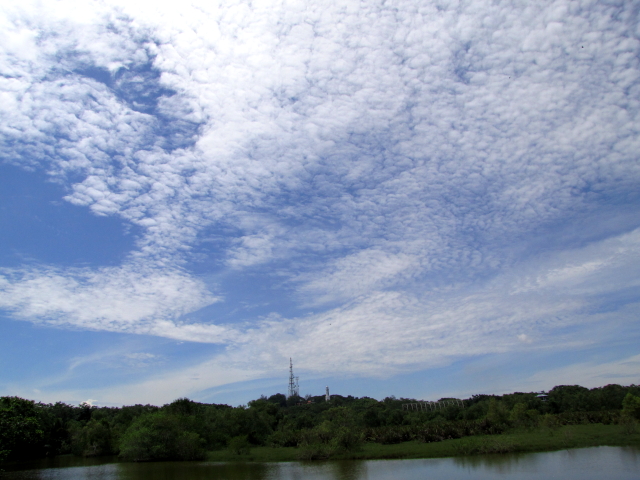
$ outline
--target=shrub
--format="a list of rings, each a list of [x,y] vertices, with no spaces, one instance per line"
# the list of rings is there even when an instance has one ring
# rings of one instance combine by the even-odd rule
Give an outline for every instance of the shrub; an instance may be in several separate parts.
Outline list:
[[[340,427],[334,432],[330,442],[336,451],[352,451],[358,449],[361,445],[363,441],[363,437],[362,433],[353,429],[345,427]]]
[[[471,438],[465,438],[453,446],[458,455],[492,454],[499,453],[510,453],[518,450],[518,444],[508,439],[500,438],[481,439]]]
[[[364,433],[358,428],[345,426],[343,421],[342,412],[337,409],[331,409],[335,410],[328,415],[331,420],[326,420],[316,427],[312,429],[308,429],[301,432],[299,445],[300,449],[299,457],[306,460],[330,458],[333,454],[356,450],[362,445],[365,437]]]
[[[329,459],[334,452],[331,445],[316,443],[312,444],[306,444],[301,446],[298,453],[298,458],[301,460],[312,460]]]
[[[246,454],[250,453],[251,444],[249,443],[247,435],[243,435],[234,437],[229,440],[228,447],[230,451],[237,455]]]
[[[299,444],[301,439],[300,432],[295,430],[287,429],[275,431],[267,440],[267,444],[272,447],[295,447]]]
[[[510,440],[502,438],[492,438],[481,445],[479,453],[483,454],[506,453],[510,453],[515,451],[519,448],[518,444]]]
[[[623,433],[629,435],[636,433],[638,429],[638,423],[636,419],[628,415],[622,415],[620,419],[620,424],[622,428]]]
[[[573,425],[584,424],[601,423],[605,424],[618,423],[620,416],[620,411],[596,411],[594,412],[566,412],[555,415],[561,425]]]
[[[544,414],[541,419],[540,424],[544,430],[548,431],[550,436],[554,434],[558,430],[560,426],[560,422],[558,420],[557,416],[550,414]]]

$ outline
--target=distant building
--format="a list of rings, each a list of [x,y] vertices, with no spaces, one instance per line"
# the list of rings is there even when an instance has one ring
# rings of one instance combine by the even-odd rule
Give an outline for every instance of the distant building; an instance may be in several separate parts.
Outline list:
[[[330,401],[329,387],[327,385],[326,388],[325,401],[328,402]]]

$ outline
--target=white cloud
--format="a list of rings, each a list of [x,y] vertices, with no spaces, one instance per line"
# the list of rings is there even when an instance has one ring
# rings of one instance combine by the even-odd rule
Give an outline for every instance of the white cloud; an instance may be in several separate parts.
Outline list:
[[[325,272],[314,272],[306,275],[307,279],[301,289],[303,293],[315,293],[313,303],[320,304],[330,301],[349,299],[381,289],[387,284],[393,285],[399,276],[416,266],[416,258],[402,253],[394,255],[377,249],[367,249],[339,259],[329,266]]]
[[[557,293],[561,292],[574,295],[585,294],[589,295],[606,293],[639,286],[640,282],[637,273],[640,266],[640,230],[634,230],[628,233],[617,236],[577,249],[560,252],[552,258],[534,267],[537,271],[531,275],[525,271],[519,278],[512,283],[512,290],[515,294],[530,291],[553,292]]]
[[[558,327],[588,323],[595,296],[638,285],[638,233],[605,232],[612,238],[581,250],[535,256],[535,265],[520,257],[529,239],[551,224],[570,221],[574,214],[635,195],[640,178],[638,41],[632,4],[617,6],[587,1],[579,11],[571,2],[549,1],[530,7],[483,1],[453,6],[396,1],[383,4],[321,1],[297,5],[275,1],[250,3],[100,2],[13,3],[3,8],[0,48],[1,153],[6,161],[45,170],[69,188],[66,200],[101,215],[116,215],[142,229],[136,247],[121,267],[78,270],[52,267],[5,270],[0,285],[0,305],[18,317],[53,325],[159,335],[190,341],[229,342],[228,358],[272,364],[295,353],[318,360],[304,368],[329,371],[346,361],[353,372],[376,375],[429,366],[450,357],[536,346]],[[188,270],[193,248],[203,245],[212,227],[224,232],[213,253],[219,265],[236,271],[279,263],[277,274],[294,282],[299,304],[318,307],[334,302],[330,310],[302,318],[261,321],[249,318],[243,327],[183,322],[181,317],[219,299]],[[131,91],[173,92],[159,96],[155,107],[146,112]],[[101,68],[114,75],[110,86],[86,75],[88,68]],[[157,78],[135,73],[151,62]]]
[[[526,334],[520,334],[516,337],[522,342],[525,343],[532,343],[532,339]]]
[[[238,222],[237,215],[254,208],[281,209],[292,217],[326,216],[342,224],[337,234],[306,221],[299,233],[278,227],[275,214],[256,233],[248,224],[244,242],[230,253],[232,264],[256,263],[283,254],[265,245],[256,256],[255,238],[302,248],[310,234],[331,245],[355,244],[385,248],[383,241],[397,236],[419,248],[427,263],[458,260],[450,245],[470,227],[485,236],[527,228],[556,217],[582,201],[580,191],[586,184],[625,182],[618,173],[622,168],[628,181],[637,182],[635,109],[632,96],[623,93],[638,70],[628,54],[636,45],[622,34],[625,25],[612,24],[621,34],[591,42],[587,60],[603,68],[585,69],[586,52],[576,46],[589,31],[587,20],[579,15],[558,18],[562,3],[515,14],[512,7],[502,9],[488,4],[461,11],[428,7],[421,13],[399,2],[397,20],[393,20],[388,9],[371,5],[352,13],[332,5],[315,4],[301,12],[268,2],[252,7],[184,6],[137,4],[120,7],[132,20],[111,15],[117,32],[107,36],[115,47],[92,42],[103,37],[103,11],[68,40],[49,40],[48,49],[80,51],[97,65],[136,63],[139,50],[154,55],[154,66],[162,72],[161,84],[180,94],[160,101],[160,110],[173,117],[176,111],[203,124],[194,148],[164,153],[161,139],[153,137],[154,118],[130,110],[110,96],[105,86],[71,76],[65,85],[33,79],[41,92],[29,110],[11,124],[30,124],[44,110],[59,112],[34,131],[76,132],[82,136],[46,152],[59,168],[83,171],[87,179],[75,184],[69,200],[103,214],[119,214],[147,229],[141,247],[143,254],[173,255],[194,242],[198,230],[216,221]],[[104,154],[114,150],[124,168],[113,169]],[[621,61],[614,72],[605,53],[613,50]],[[301,193],[310,192],[313,202],[300,208],[297,202]],[[56,32],[60,23],[52,20],[41,28]],[[283,190],[293,193],[290,203],[278,196]],[[87,118],[59,114],[78,110]],[[593,6],[592,16],[599,17],[601,6]],[[143,33],[156,42],[140,43]],[[464,243],[454,249],[466,256]],[[85,100],[90,92],[100,103]],[[589,96],[578,95],[589,84]],[[144,25],[136,38],[135,24]]]
[[[579,385],[589,388],[593,388],[611,384],[619,384],[623,385],[638,384],[640,380],[640,355],[635,355],[609,362],[600,363],[595,361],[579,363],[538,372],[526,380],[527,389],[542,390],[548,389],[550,385]]]
[[[289,356],[295,357],[299,368],[316,373],[341,371],[347,374],[381,376],[439,366],[467,356],[521,351],[522,347],[541,350],[555,350],[592,347],[606,331],[610,333],[621,323],[634,322],[633,305],[622,304],[604,313],[599,309],[611,291],[609,279],[616,278],[621,287],[637,283],[639,255],[616,256],[612,253],[633,252],[640,243],[639,231],[635,231],[582,248],[561,252],[543,262],[537,257],[528,263],[521,263],[497,277],[470,287],[466,284],[447,290],[409,294],[403,290],[370,291],[343,305],[305,318],[283,319],[278,317],[266,320],[244,333],[244,343],[229,349],[220,357],[248,367],[254,364],[274,367],[285,363]],[[564,284],[531,283],[531,279],[547,278],[559,270],[568,270],[576,263],[586,265],[602,263],[599,273],[605,281],[594,284],[592,268],[575,269]],[[338,289],[343,285],[329,274],[327,282],[335,281]],[[524,291],[518,285],[529,285]],[[569,327],[571,333],[563,333]]]
[[[95,330],[150,334],[195,341],[203,341],[216,343],[230,340],[225,328],[213,325],[191,324],[186,325],[179,320],[181,316],[216,301],[203,283],[177,270],[169,271],[159,271],[136,265],[121,268],[104,268],[97,272],[86,269],[67,270],[63,271],[35,269],[27,271],[13,271],[5,269],[0,277],[0,306],[13,312],[15,316],[50,325],[69,326]]]
[[[273,373],[260,368],[242,369],[235,368],[227,363],[221,363],[214,360],[205,362],[186,368],[165,372],[142,381],[103,388],[90,388],[62,389],[51,386],[40,389],[38,401],[55,402],[63,398],[71,402],[75,399],[85,398],[87,393],[94,398],[93,402],[100,405],[119,405],[137,403],[160,405],[170,402],[180,397],[187,396],[197,400],[198,392],[208,389],[228,384],[263,378]],[[28,398],[33,397],[33,393],[24,391],[18,386],[16,392]]]

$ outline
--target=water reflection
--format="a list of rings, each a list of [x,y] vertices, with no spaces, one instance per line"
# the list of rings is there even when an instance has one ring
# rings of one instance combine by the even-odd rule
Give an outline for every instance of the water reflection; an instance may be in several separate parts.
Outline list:
[[[8,472],[3,474],[3,478],[26,480],[85,480],[113,480],[118,479],[117,464],[107,464],[105,465],[97,465],[86,467],[74,467],[52,468],[33,470]]]
[[[620,462],[631,467],[632,465],[636,471],[640,473],[640,449],[633,447],[618,447],[617,451],[620,457]]]
[[[71,455],[56,456],[58,457],[45,458],[26,462],[9,464],[2,467],[8,470],[21,470],[42,469],[57,468],[84,467],[108,464],[118,463],[118,456],[88,457],[78,457]]]
[[[337,461],[332,463],[331,468],[332,479],[333,478],[344,480],[357,480],[367,478],[367,462],[359,461]]]
[[[596,447],[583,449],[573,449],[551,452],[525,454],[493,455],[484,455],[453,458],[452,462],[468,472],[476,472],[483,471],[490,472],[499,477],[528,478],[528,477],[563,478],[560,474],[568,469],[571,473],[565,473],[563,477],[569,479],[606,477],[613,478],[640,478],[637,473],[640,461],[640,449],[629,447]],[[613,473],[619,472],[620,477]]]
[[[265,480],[334,480],[359,480],[369,478],[367,474],[367,465],[371,462],[361,461],[330,461],[326,462],[301,462],[279,463],[279,467],[276,471],[270,472],[271,476],[265,477]]]
[[[352,461],[266,463],[166,462],[152,463],[118,463],[111,459],[84,459],[73,457],[61,457],[14,467],[27,469],[6,472],[4,478],[15,480],[52,480],[56,479],[83,480],[261,480],[384,480],[401,478],[405,480],[435,480],[455,478],[477,480],[503,478],[522,480],[543,478],[547,480],[599,480],[603,478],[615,478],[619,480],[638,480],[640,465],[640,448],[598,447],[594,448],[530,454],[490,455],[443,459]]]
[[[118,464],[118,476],[111,480],[158,480],[209,480],[213,478],[223,480],[260,480],[272,478],[274,470],[278,471],[278,464],[258,463],[223,463],[191,462],[159,462],[157,463],[124,463]]]
[[[502,476],[510,475],[517,471],[538,472],[540,462],[544,462],[548,461],[548,453],[539,458],[539,454],[514,454],[504,455],[498,454],[461,457],[451,459],[454,464],[460,467],[460,469],[468,471],[485,470],[492,471]]]

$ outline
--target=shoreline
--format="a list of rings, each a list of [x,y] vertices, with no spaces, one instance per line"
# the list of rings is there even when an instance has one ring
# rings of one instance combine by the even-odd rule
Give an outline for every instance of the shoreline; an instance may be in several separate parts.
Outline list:
[[[487,455],[538,453],[604,446],[640,448],[640,427],[634,434],[625,433],[623,426],[619,425],[587,424],[589,425],[566,425],[553,430],[539,428],[528,431],[524,430],[508,432],[498,435],[471,436],[428,443],[413,441],[387,445],[374,443],[366,443],[358,450],[334,455],[329,458],[308,460],[301,457],[302,447],[253,447],[248,454],[235,454],[226,449],[208,452],[205,459],[184,462],[189,463],[216,462],[245,463],[308,462],[320,462],[338,460],[389,460],[474,457],[480,458]],[[0,463],[0,472],[4,468],[10,471],[38,468],[54,468],[99,465],[109,463],[131,463],[113,456],[79,457],[68,454],[59,456],[23,462],[10,462]]]
[[[590,424],[563,426],[554,430],[540,429],[529,431],[514,431],[498,435],[473,436],[428,443],[413,441],[387,445],[366,442],[359,450],[337,454],[325,459],[314,459],[310,461],[337,460],[382,460],[432,458],[448,458],[492,454],[517,453],[532,453],[603,446],[622,447],[628,446],[640,448],[640,431],[631,434],[625,433],[621,425]],[[301,447],[253,447],[248,454],[235,454],[227,450],[221,450],[208,452],[206,461],[221,462],[276,462],[309,461],[301,457],[302,451]]]

